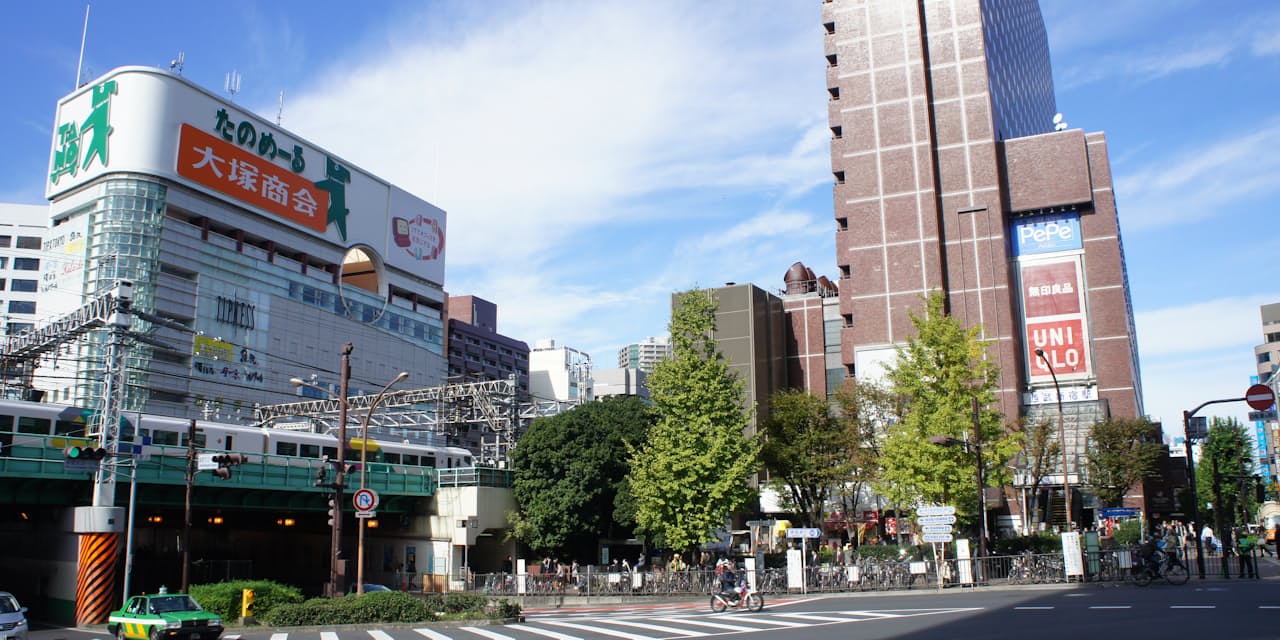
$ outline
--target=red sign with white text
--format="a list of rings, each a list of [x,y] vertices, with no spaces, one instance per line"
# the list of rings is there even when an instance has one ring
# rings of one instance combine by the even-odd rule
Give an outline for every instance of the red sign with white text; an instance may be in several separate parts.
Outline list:
[[[1030,372],[1032,376],[1051,376],[1050,370],[1042,359],[1034,353],[1041,348],[1058,377],[1089,374],[1091,368],[1088,359],[1088,343],[1083,326],[1083,320],[1078,317],[1070,319],[1041,322],[1028,322],[1026,326],[1028,351],[1030,355]]]
[[[1078,262],[1073,259],[1068,261],[1022,264],[1022,284],[1025,316],[1029,318],[1074,314],[1080,313],[1081,309],[1080,283]]]
[[[252,154],[188,124],[182,124],[176,173],[185,178],[275,215],[322,233],[328,226],[328,193],[317,188],[312,181]]]

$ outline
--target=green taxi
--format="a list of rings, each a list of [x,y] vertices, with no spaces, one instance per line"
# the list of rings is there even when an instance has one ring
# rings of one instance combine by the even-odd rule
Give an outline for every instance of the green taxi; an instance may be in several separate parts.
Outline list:
[[[222,621],[218,615],[203,609],[193,598],[184,594],[168,594],[163,589],[157,594],[132,596],[123,608],[110,614],[107,629],[118,640],[134,639],[141,640],[163,640],[173,638],[184,640],[216,640],[224,630]]]

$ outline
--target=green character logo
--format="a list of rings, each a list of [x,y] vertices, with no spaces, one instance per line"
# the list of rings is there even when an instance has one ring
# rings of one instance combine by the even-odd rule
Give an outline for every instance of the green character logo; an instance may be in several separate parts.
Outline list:
[[[61,124],[55,134],[55,150],[54,166],[50,176],[51,181],[56,185],[62,175],[71,175],[73,178],[80,169],[87,170],[95,156],[103,167],[108,166],[108,141],[113,129],[110,124],[110,106],[111,96],[117,93],[117,85],[115,80],[108,80],[94,87],[91,92],[92,101],[90,115],[78,126],[73,122]],[[81,163],[81,145],[86,139],[85,154]]]

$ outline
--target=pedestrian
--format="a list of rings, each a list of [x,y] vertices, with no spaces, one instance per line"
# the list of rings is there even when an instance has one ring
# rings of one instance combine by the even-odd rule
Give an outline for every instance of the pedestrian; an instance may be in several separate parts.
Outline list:
[[[512,556],[508,555],[504,561],[502,570],[504,574],[512,574],[514,565]]]
[[[1236,547],[1239,558],[1239,577],[1258,579],[1258,574],[1254,556],[1254,550],[1257,545],[1257,540],[1255,535],[1250,533],[1243,528],[1239,528],[1237,532],[1236,539],[1237,543]]]
[[[1206,554],[1212,554],[1214,547],[1213,543],[1214,539],[1214,533],[1211,527],[1206,523],[1201,532],[1201,536]]]

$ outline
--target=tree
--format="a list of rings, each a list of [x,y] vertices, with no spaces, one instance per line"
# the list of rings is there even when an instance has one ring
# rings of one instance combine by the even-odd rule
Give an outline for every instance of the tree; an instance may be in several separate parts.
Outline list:
[[[610,537],[615,526],[630,534],[635,524],[626,509],[618,507],[627,501],[627,448],[642,441],[653,422],[652,410],[640,399],[632,397],[613,397],[581,405],[558,415],[535,420],[512,452],[513,490],[519,509],[513,520],[514,536],[540,554],[567,555],[582,558],[594,557],[594,545],[600,537]]]
[[[1085,463],[1086,481],[1102,506],[1120,506],[1124,496],[1133,485],[1154,474],[1163,451],[1159,429],[1144,417],[1135,419],[1127,418],[1110,418],[1094,425],[1091,430]]]
[[[879,479],[882,470],[880,446],[888,426],[901,419],[901,399],[884,385],[876,381],[847,379],[834,396],[840,421],[844,426],[845,433],[852,439],[849,451],[851,472],[836,488],[835,494],[847,519],[849,514],[857,514],[859,507],[859,501],[864,491]]]
[[[1032,521],[1027,524],[1037,523],[1039,507],[1039,492],[1045,473],[1054,467],[1054,463],[1060,454],[1061,448],[1056,438],[1057,432],[1056,424],[1047,419],[1027,425],[1025,419],[1020,422],[1022,430],[1022,449],[1019,454],[1030,491],[1031,501],[1030,509]]]
[[[758,446],[754,438],[744,434],[749,414],[743,405],[743,383],[732,374],[712,337],[715,327],[716,302],[709,292],[697,289],[678,294],[670,323],[673,357],[659,362],[647,381],[658,418],[642,448],[632,448],[629,481],[637,525],[658,545],[676,549],[687,549],[710,540],[714,531],[724,526],[730,514],[746,505],[756,494],[748,478],[758,470]]]
[[[772,396],[770,416],[760,426],[765,439],[761,446],[761,460],[772,478],[771,483],[783,498],[783,504],[792,507],[801,515],[805,526],[818,527],[824,518],[824,508],[835,487],[847,481],[856,471],[858,461],[856,457],[857,439],[851,428],[852,423],[837,418],[827,400],[799,390],[783,390]]]
[[[979,495],[975,475],[977,465],[970,447],[940,446],[929,441],[932,436],[973,444],[975,424],[980,435],[985,486],[1001,486],[1007,478],[1005,463],[1017,453],[1019,436],[1004,429],[1002,413],[989,407],[993,404],[1000,370],[987,353],[988,344],[979,338],[979,327],[966,329],[944,311],[944,295],[937,291],[926,299],[923,314],[909,314],[916,333],[897,352],[897,362],[887,368],[893,391],[906,401],[903,419],[889,427],[882,449],[882,473],[876,489],[887,496],[925,503],[951,504],[970,519],[979,516]]]
[[[1215,417],[1208,431],[1207,438],[1202,446],[1200,460],[1197,466],[1197,491],[1202,512],[1212,509],[1216,533],[1226,548],[1232,544],[1232,525],[1245,523],[1248,519],[1241,516],[1239,512],[1242,501],[1247,508],[1251,498],[1248,488],[1252,482],[1253,463],[1249,432],[1235,418],[1225,419]]]

